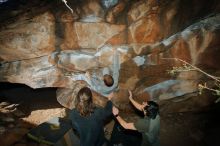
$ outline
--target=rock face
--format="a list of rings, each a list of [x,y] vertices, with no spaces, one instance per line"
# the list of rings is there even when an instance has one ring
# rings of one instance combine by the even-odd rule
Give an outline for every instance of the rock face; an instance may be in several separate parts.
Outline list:
[[[55,27],[54,17],[52,14],[48,13],[44,13],[43,15],[39,16],[37,16],[30,21],[19,20],[15,23],[9,26],[9,29],[4,29],[6,30],[1,31],[1,34],[0,39],[1,37],[0,48],[1,58],[6,61],[22,60],[24,59],[35,58],[47,55],[51,53],[55,48],[55,33],[54,35]],[[23,53],[18,53],[18,52],[22,52]],[[17,53],[14,52],[16,51]]]
[[[125,90],[129,89],[135,91],[134,94],[144,99],[163,100],[181,96],[192,93],[197,92],[197,85],[204,76],[200,73],[195,71],[183,72],[179,73],[176,77],[169,76],[166,72],[174,66],[181,66],[183,63],[163,58],[178,58],[186,61],[207,71],[214,75],[218,73],[220,69],[218,62],[218,58],[220,55],[219,43],[220,15],[220,2],[216,0],[212,0],[211,2],[194,0],[190,1],[170,0],[157,0],[140,1],[120,0],[110,1],[104,0],[100,1],[96,0],[90,1],[73,1],[68,3],[73,10],[73,14],[62,2],[36,2],[32,4],[28,1],[21,3],[16,3],[17,7],[10,6],[13,0],[0,5],[1,16],[0,43],[0,82],[23,83],[33,88],[56,87],[68,87],[72,85],[71,76],[77,74],[83,74],[88,71],[94,71],[112,66],[114,50],[118,50],[120,54],[120,67],[119,86],[121,90]],[[34,12],[30,12],[27,7],[31,7]],[[11,7],[11,11],[4,9],[6,7]],[[120,99],[124,100],[123,97],[117,97]],[[11,21],[9,17],[15,18]]]

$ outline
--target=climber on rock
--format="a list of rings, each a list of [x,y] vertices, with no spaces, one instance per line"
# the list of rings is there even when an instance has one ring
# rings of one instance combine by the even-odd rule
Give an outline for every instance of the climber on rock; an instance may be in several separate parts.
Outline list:
[[[83,74],[76,74],[71,76],[71,79],[74,81],[82,80],[87,82],[87,83],[91,89],[102,95],[106,97],[107,96],[113,91],[117,90],[118,86],[118,82],[120,66],[120,61],[119,54],[117,50],[115,50],[114,53],[113,58],[113,62],[112,66],[108,68],[106,67],[100,70],[93,71],[92,73],[88,72],[87,72]]]

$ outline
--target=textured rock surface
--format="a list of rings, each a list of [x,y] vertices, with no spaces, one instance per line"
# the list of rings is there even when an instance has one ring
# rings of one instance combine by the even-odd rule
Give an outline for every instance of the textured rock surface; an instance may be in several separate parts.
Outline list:
[[[68,3],[74,10],[72,15],[63,3],[50,3],[49,1],[24,4],[20,6],[23,10],[17,8],[13,11],[9,12],[1,6],[0,53],[0,81],[25,84],[33,88],[56,87],[69,87],[72,83],[70,76],[76,74],[111,66],[112,62],[113,51],[116,49],[120,52],[120,67],[119,86],[122,91],[129,89],[134,91],[135,96],[139,95],[141,99],[163,100],[181,96],[192,93],[197,91],[197,84],[203,76],[197,72],[180,73],[174,78],[165,73],[174,66],[179,66],[183,63],[162,59],[165,58],[180,58],[194,65],[202,68],[214,75],[219,72],[220,67],[218,63],[218,57],[220,56],[219,43],[220,14],[218,15],[220,3],[214,0],[210,2],[204,0],[200,1],[196,0],[184,2],[179,0],[171,1],[160,0],[136,1],[123,0],[110,3],[100,2],[96,0],[79,2],[75,1]],[[35,11],[32,13],[28,11],[27,6],[31,7]],[[126,96],[127,92],[122,92],[120,96]],[[9,16],[14,18],[10,22]]]
[[[55,33],[54,35],[55,27],[54,16],[50,13],[44,13],[43,15],[35,17],[31,21],[29,20],[19,20],[15,23],[10,25],[4,30],[0,32],[0,50],[1,58],[5,61],[10,61],[21,60],[40,57],[46,55],[50,54],[55,48]]]

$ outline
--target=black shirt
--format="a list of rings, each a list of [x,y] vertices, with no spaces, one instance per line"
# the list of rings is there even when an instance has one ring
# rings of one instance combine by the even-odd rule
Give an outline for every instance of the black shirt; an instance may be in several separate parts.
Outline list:
[[[108,117],[112,115],[112,102],[110,101],[108,101],[105,107],[106,108],[96,108],[93,113],[89,116],[85,117],[80,116],[80,114],[77,110],[73,109],[70,113],[70,117],[72,122],[73,128],[76,129],[79,134],[80,138],[80,145],[83,146],[101,146],[104,142],[105,141],[104,134],[104,120]]]

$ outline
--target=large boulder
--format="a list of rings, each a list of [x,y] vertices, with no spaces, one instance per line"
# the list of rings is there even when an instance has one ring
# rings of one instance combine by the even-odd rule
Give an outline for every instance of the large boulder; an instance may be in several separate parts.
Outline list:
[[[220,17],[219,14],[220,3],[216,0],[210,2],[194,0],[185,2],[177,0],[173,1],[167,1],[163,0],[133,1],[128,0],[120,1],[113,1],[107,4],[106,1],[99,2],[98,0],[92,1],[87,1],[78,2],[74,1],[67,4],[73,9],[73,13],[62,3],[39,2],[31,3],[27,1],[10,11],[1,6],[0,48],[0,82],[23,83],[33,88],[56,87],[61,87],[66,88],[72,86],[72,81],[71,76],[77,74],[83,74],[88,71],[93,71],[110,67],[113,61],[113,51],[117,49],[120,55],[119,87],[122,93],[128,89],[134,91],[135,96],[141,96],[140,99],[151,99],[160,101],[174,98],[197,92],[197,86],[201,79],[204,79],[204,75],[196,71],[182,72],[173,77],[167,74],[167,70],[171,70],[173,66],[182,66],[182,62],[163,58],[179,58],[212,74],[217,75],[220,67],[218,64],[219,51],[218,46],[220,41],[219,36]],[[11,7],[6,1],[3,6]],[[34,12],[30,13],[29,8],[33,8]],[[42,9],[36,6],[42,5]],[[206,4],[210,7],[205,8]],[[10,18],[14,17],[13,22]],[[117,98],[124,98],[120,96]],[[184,8],[190,8],[190,10]]]

